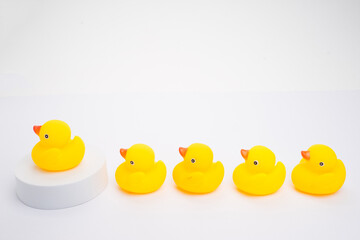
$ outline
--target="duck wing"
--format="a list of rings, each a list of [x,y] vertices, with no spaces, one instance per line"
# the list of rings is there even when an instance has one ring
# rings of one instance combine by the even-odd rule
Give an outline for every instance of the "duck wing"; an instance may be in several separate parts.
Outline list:
[[[136,185],[145,183],[146,176],[145,173],[141,172],[137,172],[135,173],[134,173],[129,176],[129,180],[132,184],[136,184]]]
[[[205,177],[204,173],[200,172],[191,172],[193,173],[189,173],[186,177],[186,179],[191,185],[195,186],[199,186],[204,185],[205,181]]]

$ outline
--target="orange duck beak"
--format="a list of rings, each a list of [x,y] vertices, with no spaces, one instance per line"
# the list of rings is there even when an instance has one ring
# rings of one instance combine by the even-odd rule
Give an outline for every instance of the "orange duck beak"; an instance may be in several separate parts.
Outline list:
[[[33,125],[33,130],[39,137],[40,128],[41,130],[41,125],[36,125],[34,127]]]
[[[187,148],[180,147],[179,150],[180,155],[181,155],[184,159],[187,151]]]
[[[249,152],[249,150],[241,149],[240,153],[241,151],[241,154],[245,160],[247,160]]]
[[[301,151],[301,155],[302,155],[304,159],[309,160],[310,160],[310,151]]]
[[[121,156],[125,159],[126,157],[127,149],[125,149],[121,148],[120,151]]]

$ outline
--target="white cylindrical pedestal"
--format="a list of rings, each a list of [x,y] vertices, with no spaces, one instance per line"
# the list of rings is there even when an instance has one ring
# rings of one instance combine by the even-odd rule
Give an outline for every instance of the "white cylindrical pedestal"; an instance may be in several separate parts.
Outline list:
[[[70,170],[59,172],[51,172],[45,171],[36,166],[30,155],[24,158],[18,165],[15,172],[16,180],[16,192],[20,200],[28,206],[40,209],[58,209],[70,207],[84,203],[92,199],[101,193],[106,187],[108,180],[106,166],[105,157],[96,150],[87,147],[84,158],[78,166]]]

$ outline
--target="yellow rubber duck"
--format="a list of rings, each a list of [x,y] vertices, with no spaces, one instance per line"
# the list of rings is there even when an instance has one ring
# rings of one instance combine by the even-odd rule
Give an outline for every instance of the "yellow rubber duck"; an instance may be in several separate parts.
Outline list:
[[[233,180],[238,189],[246,193],[253,195],[266,195],[271,194],[277,191],[283,185],[286,175],[286,170],[284,165],[282,162],[278,162],[275,166],[276,161],[275,154],[271,150],[266,147],[262,146],[255,146],[249,150],[241,149],[241,154],[245,160],[245,162],[236,167],[233,173]]]
[[[120,153],[125,160],[117,169],[115,173],[115,178],[119,186],[126,191],[133,193],[141,193],[141,194],[153,192],[157,190],[161,187],[165,180],[166,174],[166,168],[165,164],[161,161],[155,162],[155,155],[153,150],[148,146],[144,144],[136,144],[127,149],[120,149]]]
[[[213,163],[213,153],[211,148],[204,144],[196,143],[191,145],[187,148],[180,147],[179,152],[184,159],[185,160],[176,165],[173,171],[173,178],[178,187],[186,191],[193,193],[208,193],[214,191],[221,183],[223,179],[224,175],[224,168],[222,163],[220,162]]]
[[[51,120],[40,126],[34,126],[33,129],[35,133],[39,136],[40,140],[34,147],[31,154],[34,163],[42,169],[49,171],[62,171],[70,169],[75,167],[80,164],[84,156],[85,152],[85,145],[81,138],[76,135],[72,141],[71,138],[71,131],[69,126],[65,122],[58,120]]]
[[[334,151],[330,147],[321,144],[317,144],[312,146],[306,151],[301,152],[303,158],[297,166],[293,169],[292,174],[292,181],[296,189],[306,193],[318,195],[330,194],[334,193],[340,189],[344,183],[346,176],[346,172],[345,167],[342,161],[338,159]]]

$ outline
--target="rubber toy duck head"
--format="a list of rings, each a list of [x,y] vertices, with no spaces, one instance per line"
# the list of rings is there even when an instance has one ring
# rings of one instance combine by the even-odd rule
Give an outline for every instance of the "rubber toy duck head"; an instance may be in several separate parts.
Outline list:
[[[51,120],[40,126],[34,126],[33,129],[35,133],[39,136],[41,145],[45,147],[53,147],[60,148],[64,146],[70,141],[71,137],[71,132],[70,128],[67,123],[64,122],[59,120]]]
[[[201,171],[209,169],[212,166],[213,162],[213,153],[211,149],[207,145],[199,143],[195,143],[186,148],[179,147],[179,151],[181,155],[184,159],[184,167],[194,171],[198,170]]]
[[[337,157],[334,151],[329,147],[325,145],[319,144],[317,144],[312,146],[306,151],[302,151],[301,153],[303,158],[302,161],[305,165],[308,168],[315,172],[322,173],[331,172],[335,168],[337,161]]]
[[[155,164],[155,154],[153,150],[148,146],[144,144],[136,144],[127,149],[120,149],[120,153],[125,160],[125,165],[128,170],[133,171],[147,171],[153,168]]]
[[[247,168],[250,172],[257,173],[268,173],[274,170],[276,161],[275,155],[271,150],[266,147],[262,146],[255,146],[249,150],[245,150],[243,149],[241,150],[241,154],[245,160],[245,164]]]

